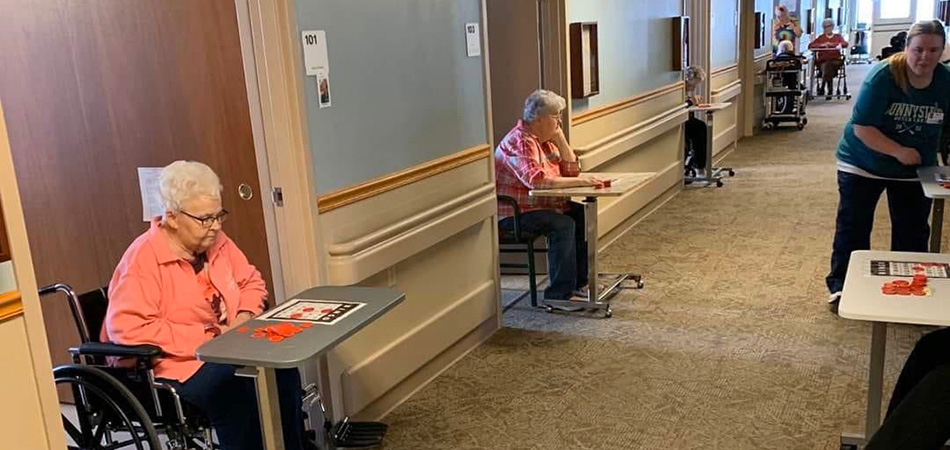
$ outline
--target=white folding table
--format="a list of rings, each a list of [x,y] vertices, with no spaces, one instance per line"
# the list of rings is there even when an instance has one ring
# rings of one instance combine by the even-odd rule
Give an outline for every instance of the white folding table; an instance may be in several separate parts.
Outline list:
[[[928,284],[932,294],[928,296],[908,296],[884,295],[881,290],[883,283],[899,279],[911,279],[906,277],[871,275],[872,261],[892,261],[922,263],[939,263],[950,264],[950,254],[879,251],[860,250],[852,253],[839,305],[838,313],[842,318],[872,322],[872,331],[866,423],[864,434],[841,433],[841,445],[860,447],[880,428],[883,391],[883,381],[887,328],[888,323],[900,323],[920,325],[950,326],[950,278],[928,278]]]

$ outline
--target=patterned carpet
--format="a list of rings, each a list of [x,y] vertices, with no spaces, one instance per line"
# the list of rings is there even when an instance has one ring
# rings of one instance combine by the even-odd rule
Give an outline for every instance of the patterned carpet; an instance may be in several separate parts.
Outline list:
[[[387,417],[391,426],[385,449],[837,449],[839,432],[862,430],[871,326],[838,318],[827,311],[824,277],[827,272],[837,199],[833,152],[852,103],[818,101],[809,106],[809,125],[800,132],[791,127],[745,139],[726,162],[739,172],[723,189],[690,189],[681,193],[611,246],[602,257],[607,269],[644,273],[646,289],[620,294],[614,301],[614,318],[548,313],[526,307],[527,299],[505,314],[505,327]],[[924,327],[891,326],[885,385],[888,396],[905,357]],[[882,203],[873,240],[873,248],[885,248],[889,241],[888,219]],[[851,66],[853,86],[870,66]]]

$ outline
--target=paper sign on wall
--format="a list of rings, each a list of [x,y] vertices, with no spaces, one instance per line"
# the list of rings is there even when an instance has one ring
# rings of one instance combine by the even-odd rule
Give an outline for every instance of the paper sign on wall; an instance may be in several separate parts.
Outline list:
[[[150,222],[153,218],[164,214],[164,208],[162,204],[159,183],[162,167],[138,167],[138,172],[139,184],[142,203],[143,221]]]
[[[328,77],[330,69],[329,69],[327,45],[325,31],[323,30],[302,31],[302,39],[304,54],[304,62],[307,76],[316,76],[322,71],[324,75]]]
[[[475,57],[480,55],[480,42],[479,23],[467,23],[465,26],[466,37],[467,57]]]

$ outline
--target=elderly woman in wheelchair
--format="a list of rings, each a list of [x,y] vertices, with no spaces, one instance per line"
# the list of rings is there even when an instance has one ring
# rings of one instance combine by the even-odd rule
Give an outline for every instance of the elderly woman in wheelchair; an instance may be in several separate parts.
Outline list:
[[[148,344],[161,347],[161,355],[154,360],[153,370],[156,381],[171,390],[211,422],[223,450],[262,449],[262,440],[253,379],[235,375],[236,366],[203,362],[196,359],[196,350],[200,345],[262,312],[267,293],[262,277],[237,246],[221,229],[228,213],[222,208],[220,180],[208,166],[195,162],[177,161],[164,168],[160,178],[160,190],[165,213],[151,222],[150,228],[130,245],[116,268],[108,289],[108,304],[100,337],[101,341],[130,346]],[[286,449],[307,449],[304,435],[300,377],[296,369],[278,371],[278,386],[283,422],[283,436]]]

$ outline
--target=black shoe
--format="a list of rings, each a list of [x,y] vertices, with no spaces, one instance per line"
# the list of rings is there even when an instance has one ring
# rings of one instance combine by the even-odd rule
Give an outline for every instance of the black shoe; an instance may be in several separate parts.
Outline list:
[[[817,91],[817,95],[819,96],[824,95],[824,88],[823,86],[819,86]]]
[[[828,303],[829,309],[832,313],[837,315],[841,296],[841,291],[829,295]]]

